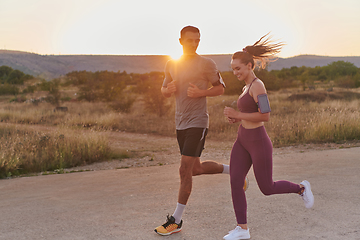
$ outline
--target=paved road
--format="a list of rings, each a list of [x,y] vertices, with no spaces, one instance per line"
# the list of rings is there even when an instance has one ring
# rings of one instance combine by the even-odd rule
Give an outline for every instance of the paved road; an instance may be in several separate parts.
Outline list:
[[[172,213],[175,207],[179,181],[177,164],[170,165],[125,169],[96,171],[90,172],[20,178],[0,180],[0,239],[14,239],[18,240],[43,239],[89,240],[94,239],[142,239],[146,240],[159,239],[221,239],[227,232],[235,227],[235,221],[230,194],[229,176],[221,174],[195,177],[192,195],[185,211],[183,232],[167,237],[158,236],[152,231],[156,226],[163,223],[167,213]],[[249,175],[251,185],[247,192],[248,206],[248,219],[252,239],[261,240],[282,239],[286,240],[297,239],[352,239],[360,239],[360,148],[343,149],[274,155],[274,180],[284,179],[297,182],[307,179],[312,185],[315,201],[314,208],[309,210],[304,207],[301,198],[294,194],[263,196],[256,185],[252,171]]]

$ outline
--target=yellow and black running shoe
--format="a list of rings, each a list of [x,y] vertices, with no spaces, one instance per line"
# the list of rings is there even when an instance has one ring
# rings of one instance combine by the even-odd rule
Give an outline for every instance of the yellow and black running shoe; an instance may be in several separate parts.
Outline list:
[[[246,176],[243,188],[245,192],[248,188],[249,186],[249,180],[247,176]]]
[[[182,221],[178,224],[175,223],[175,218],[172,216],[169,217],[169,214],[167,217],[167,222],[164,224],[156,228],[154,231],[160,235],[166,236],[171,234],[180,232],[182,229],[182,225],[183,221],[181,220]]]

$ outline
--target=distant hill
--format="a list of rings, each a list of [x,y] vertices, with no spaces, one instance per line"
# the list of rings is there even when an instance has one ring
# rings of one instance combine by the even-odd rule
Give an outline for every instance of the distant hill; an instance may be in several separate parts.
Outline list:
[[[308,67],[325,66],[333,62],[340,61],[348,62],[353,63],[356,67],[360,68],[360,56],[335,57],[324,56],[310,55],[300,55],[295,57],[287,58],[279,58],[276,62],[270,63],[268,70],[280,70],[283,68],[289,68],[293,66],[301,67],[302,66]]]
[[[0,50],[0,66],[5,65],[24,72],[24,73],[50,80],[58,77],[72,71],[82,71],[84,70],[93,72],[106,70],[115,72],[120,71],[125,71],[128,73],[147,73],[153,71],[163,71],[165,64],[171,57],[163,55],[41,55],[32,53],[6,50]],[[293,66],[304,66],[308,67],[323,66],[335,61],[347,61],[353,63],[355,66],[360,67],[360,57],[332,57],[309,55],[301,55],[296,57],[286,58],[279,58],[276,62],[270,63],[268,70],[279,70],[283,68],[289,68]],[[220,71],[229,71],[231,55],[225,54],[223,55],[203,55],[213,59],[216,63]]]
[[[330,57],[326,56],[306,55],[300,55],[295,57],[285,58],[278,58],[276,62],[271,62],[268,67],[268,70],[280,70],[284,68],[290,68],[293,66],[301,67],[303,66],[308,67],[325,66],[333,62],[339,61],[352,62],[356,67],[360,68],[360,56],[352,57],[354,56],[344,57]],[[231,55],[204,55],[211,58],[212,58],[216,63],[220,71],[227,71],[231,70],[230,65]]]
[[[40,55],[32,53],[22,52],[16,51],[0,50],[0,66],[5,65],[22,71],[27,74],[30,74],[34,76],[38,76],[48,80],[65,74],[74,71],[81,71],[85,70],[94,72],[99,71],[105,71],[105,70],[117,72],[118,71],[125,71],[128,73],[145,73],[153,71],[163,71],[165,63],[171,57],[167,56],[158,56],[154,55],[142,56],[104,55]]]

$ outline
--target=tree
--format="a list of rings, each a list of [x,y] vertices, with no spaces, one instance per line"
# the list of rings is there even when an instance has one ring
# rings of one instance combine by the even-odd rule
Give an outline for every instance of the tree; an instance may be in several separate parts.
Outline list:
[[[341,61],[337,61],[327,65],[325,68],[328,70],[329,76],[333,79],[340,76],[354,76],[358,71],[358,69],[353,63]]]
[[[99,98],[103,100],[108,102],[112,101],[116,99],[120,96],[122,95],[122,91],[124,90],[126,86],[125,82],[122,78],[122,76],[112,72],[104,71],[102,72],[96,72],[95,74],[95,78],[98,86],[99,92]]]
[[[146,111],[157,114],[160,117],[166,115],[170,109],[170,105],[167,98],[163,97],[161,92],[161,88],[163,81],[164,77],[164,73],[160,72],[150,72],[152,73],[137,75],[138,80],[137,85],[138,92],[144,96],[144,100],[146,108]]]
[[[60,89],[59,84],[60,86],[60,80],[58,79],[54,79],[52,82],[50,89],[49,94],[53,96],[54,100],[54,105],[58,106],[60,105],[60,101],[61,97]]]
[[[286,87],[287,85],[284,86],[284,82],[286,81],[281,81],[273,72],[269,72],[265,69],[255,69],[255,73],[257,77],[263,81],[267,89],[267,90],[271,90],[275,91],[278,90],[283,87]]]
[[[25,75],[24,73],[18,70],[13,70],[9,75],[7,81],[10,84],[22,84],[24,83],[24,79]]]
[[[10,67],[6,66],[1,66],[0,69],[0,77],[1,83],[18,84],[23,84],[25,81],[33,78],[33,76],[26,74],[19,70],[15,70]]]
[[[89,80],[79,88],[79,95],[78,99],[80,100],[84,100],[83,99],[87,101],[92,102],[96,101],[98,98],[98,93],[95,80],[91,79],[92,80]]]
[[[12,68],[4,65],[0,67],[0,79],[4,80],[8,78],[9,74],[14,70]]]

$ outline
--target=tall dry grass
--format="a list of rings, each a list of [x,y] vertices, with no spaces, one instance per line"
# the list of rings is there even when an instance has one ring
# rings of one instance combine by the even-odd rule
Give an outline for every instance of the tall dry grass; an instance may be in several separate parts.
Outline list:
[[[287,98],[292,94],[277,92],[269,94],[272,112],[271,113],[270,121],[264,124],[275,147],[287,146],[291,145],[309,143],[318,143],[333,142],[338,143],[346,141],[360,140],[360,99],[354,99],[349,101],[343,100],[334,100],[328,99],[321,103],[302,100],[291,101]],[[214,133],[210,136],[216,139],[235,139],[238,125],[228,124],[224,119],[222,113],[222,109],[226,106],[236,107],[237,96],[224,96],[218,98],[210,99],[209,103],[210,123],[211,132]]]
[[[272,110],[270,121],[265,124],[268,133],[275,147],[306,143],[340,142],[351,140],[360,140],[360,99],[349,100],[341,99],[334,100],[328,99],[321,103],[302,100],[289,101],[289,96],[299,90],[289,91],[270,92],[269,96]],[[149,113],[141,99],[135,102],[131,112],[127,114],[115,112],[104,103],[70,102],[63,104],[69,108],[69,112],[56,112],[51,105],[42,103],[37,106],[25,103],[10,104],[1,103],[0,108],[0,117],[3,122],[59,125],[68,128],[90,128],[96,130],[116,130],[132,132],[175,136],[174,115],[174,98],[172,102],[171,110],[168,115],[160,118],[155,114]],[[236,108],[236,101],[238,96],[221,96],[208,98],[208,106],[210,118],[210,129],[208,138],[218,140],[235,140],[238,124],[228,124],[223,114],[224,106],[231,106]],[[311,94],[317,94],[317,91],[311,91]]]
[[[271,121],[267,125],[274,144],[279,146],[292,144],[305,143],[316,143],[333,142],[338,143],[350,140],[360,140],[360,100],[343,101],[341,100],[328,100],[321,103],[313,102],[308,102],[304,100],[289,102],[280,98],[273,101],[274,105]]]
[[[45,133],[12,126],[6,126],[0,125],[0,178],[16,175],[35,172],[50,171],[82,165],[107,160],[110,156],[110,150],[108,142],[105,137],[90,131],[80,133],[65,129],[60,130],[52,133]]]

